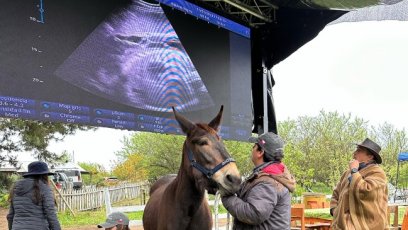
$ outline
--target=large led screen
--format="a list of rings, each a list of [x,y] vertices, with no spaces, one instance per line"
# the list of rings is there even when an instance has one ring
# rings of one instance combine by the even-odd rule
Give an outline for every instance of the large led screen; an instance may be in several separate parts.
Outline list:
[[[221,105],[224,105],[224,118],[220,134],[226,139],[246,140],[250,136],[252,123],[251,100],[251,54],[249,32],[248,28],[182,0],[164,0],[160,2],[135,0],[0,0],[0,116],[6,117],[41,120],[164,133],[182,133],[172,115],[172,106],[194,121],[209,121],[218,111]]]

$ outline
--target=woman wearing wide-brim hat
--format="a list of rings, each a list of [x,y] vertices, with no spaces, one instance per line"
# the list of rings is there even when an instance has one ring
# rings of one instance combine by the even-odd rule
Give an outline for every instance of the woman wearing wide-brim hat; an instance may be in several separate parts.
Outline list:
[[[24,179],[18,180],[10,193],[10,206],[9,213],[7,216],[9,230],[60,230],[61,227],[56,214],[54,195],[49,184],[48,175],[52,175],[46,163],[40,161],[36,161],[29,164],[27,173],[23,174]]]

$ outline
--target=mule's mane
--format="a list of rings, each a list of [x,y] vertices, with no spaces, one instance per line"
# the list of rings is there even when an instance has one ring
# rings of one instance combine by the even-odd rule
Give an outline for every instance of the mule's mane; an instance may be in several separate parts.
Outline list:
[[[203,129],[209,133],[216,136],[217,140],[220,140],[220,138],[216,130],[212,128],[206,124],[200,123],[195,124],[202,129]]]

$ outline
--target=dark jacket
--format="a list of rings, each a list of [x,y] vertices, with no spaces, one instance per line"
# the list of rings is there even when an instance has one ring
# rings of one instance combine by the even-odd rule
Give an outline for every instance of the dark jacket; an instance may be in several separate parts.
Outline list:
[[[262,166],[251,175],[243,184],[236,196],[225,196],[221,198],[224,206],[231,214],[234,218],[234,230],[283,230],[290,229],[291,205],[291,192],[293,192],[295,187],[295,181],[286,167],[282,164],[267,164]],[[279,172],[279,166],[283,170],[276,175],[277,168]]]
[[[60,230],[61,228],[57,218],[54,200],[54,195],[49,185],[40,180],[39,185],[42,200],[37,206],[34,202],[33,190],[34,183],[34,179],[30,178],[24,178],[24,179],[17,181],[13,191],[13,198],[11,202],[9,213],[7,217],[9,225],[9,230]]]

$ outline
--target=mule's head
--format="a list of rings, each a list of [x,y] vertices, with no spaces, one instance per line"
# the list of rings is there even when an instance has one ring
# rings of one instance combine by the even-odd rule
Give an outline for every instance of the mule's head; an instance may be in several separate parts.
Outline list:
[[[175,117],[183,131],[187,136],[186,140],[183,147],[183,166],[194,180],[197,189],[202,190],[207,189],[210,194],[215,194],[218,189],[222,190],[223,193],[235,193],[239,188],[241,181],[240,174],[235,163],[231,157],[217,133],[221,122],[223,110],[223,105],[221,108],[217,116],[208,124],[195,124],[188,120],[173,109]]]

